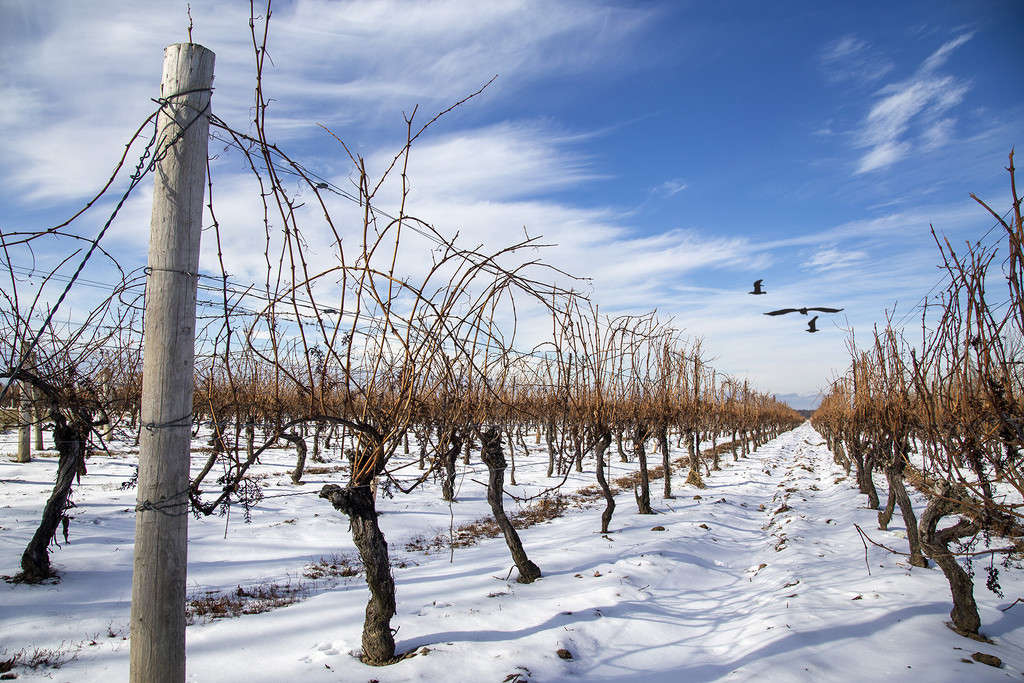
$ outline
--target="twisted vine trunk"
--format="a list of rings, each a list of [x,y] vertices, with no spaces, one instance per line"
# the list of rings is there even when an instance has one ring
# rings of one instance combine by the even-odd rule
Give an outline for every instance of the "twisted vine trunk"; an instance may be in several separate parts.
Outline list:
[[[518,535],[504,511],[503,502],[503,490],[504,472],[507,466],[502,449],[500,432],[492,426],[481,434],[481,459],[487,467],[489,475],[487,491],[487,499],[497,524],[502,531],[507,544],[520,575],[517,582],[527,584],[541,577],[541,572],[538,566],[529,559]]]
[[[666,499],[673,499],[671,481],[671,462],[669,448],[668,430],[667,426],[660,426],[658,432],[658,436],[659,446],[662,452],[663,468],[664,472],[663,489],[663,497]]]
[[[204,481],[206,476],[210,473],[219,456],[218,453],[211,451],[211,452],[199,473],[191,481],[190,485],[193,490],[198,490],[200,485]]]
[[[53,440],[59,455],[58,466],[54,488],[44,508],[40,524],[21,557],[22,579],[28,582],[37,582],[51,577],[54,573],[50,565],[48,547],[55,539],[58,527],[63,525],[66,539],[68,518],[65,513],[72,505],[70,498],[73,483],[78,475],[84,471],[84,461],[86,450],[86,441],[84,430],[69,424],[60,413],[53,411],[50,415],[54,422]]]
[[[313,462],[325,462],[325,460],[321,454],[321,441],[323,429],[323,423],[317,422],[314,427],[313,442],[312,454],[311,455]]]
[[[886,464],[885,471],[889,491],[886,508],[878,513],[879,519],[879,528],[885,530],[894,512],[895,505],[898,504],[906,527],[910,553],[909,561],[912,566],[925,568],[929,564],[923,555],[917,517],[913,509],[913,505],[906,488],[904,475],[907,462],[907,449],[904,445],[899,452],[894,453],[892,462]]]
[[[555,465],[555,456],[554,435],[555,426],[553,422],[549,422],[546,426],[545,433],[545,438],[548,455],[547,477],[550,478],[554,475]]]
[[[529,448],[524,438],[523,433],[523,428],[521,425],[516,427],[515,435],[523,451],[525,456],[529,456]]]
[[[39,402],[43,399],[41,392],[33,388],[34,397],[33,402],[34,426],[34,440],[33,449],[38,452],[44,450],[43,433],[44,411],[41,407]]]
[[[897,478],[902,479],[902,469],[891,441],[886,441],[882,452],[881,465],[886,478],[888,492],[885,507],[878,511],[879,530],[886,530],[895,511],[896,499]]]
[[[856,476],[860,493],[868,496],[868,509],[879,509],[879,500],[872,476],[872,471],[874,464],[874,459],[871,453],[866,452],[858,437],[849,439],[849,454],[856,467]]]
[[[423,471],[426,467],[426,457],[428,444],[427,442],[430,431],[427,427],[416,431],[415,433],[417,438],[418,448],[418,469]]]
[[[650,490],[645,441],[649,435],[649,431],[646,426],[641,425],[635,428],[633,438],[633,448],[638,461],[640,482],[639,492],[634,486],[634,494],[637,502],[639,514],[654,514],[650,501]]]
[[[894,481],[892,485],[895,490],[895,496],[903,517],[907,532],[910,554],[909,562],[913,566],[924,568],[929,565],[923,554],[916,515],[913,509],[913,505],[904,483],[903,466],[901,466],[897,475],[894,476]]]
[[[721,469],[720,455],[719,450],[717,447],[718,433],[717,429],[711,431],[711,450],[713,458],[713,465],[712,469],[715,471],[720,471]]]
[[[297,485],[301,483],[301,479],[303,475],[307,454],[307,447],[304,438],[300,435],[295,433],[282,434],[282,438],[295,445],[297,452],[297,458],[295,467],[291,476],[293,484]]]
[[[686,438],[689,461],[689,472],[687,477],[686,484],[702,489],[707,487],[703,482],[696,431],[687,428],[686,433]]]
[[[878,511],[878,528],[881,530],[887,530],[888,525],[891,521],[896,507],[896,486],[893,480],[893,475],[890,468],[886,468],[885,472],[888,488],[888,492],[886,505]]]
[[[841,440],[833,437],[831,440],[830,449],[833,454],[833,458],[836,463],[843,467],[847,475],[849,475],[852,467],[851,459],[847,457],[843,444]]]
[[[596,469],[596,477],[605,499],[606,505],[601,517],[601,533],[609,533],[609,527],[616,504],[604,471],[606,466],[605,461],[606,452],[611,442],[611,434],[609,430],[601,430],[598,435],[595,445]]]
[[[363,563],[367,586],[370,592],[370,598],[365,611],[365,618],[362,636],[363,663],[376,666],[385,665],[395,661],[395,639],[389,622],[396,612],[395,585],[391,571],[386,540],[379,526],[375,503],[370,486],[366,485],[346,488],[330,484],[321,489],[319,496],[328,500],[334,508],[345,514],[350,520],[352,536]]]
[[[953,526],[940,530],[936,529],[941,519],[953,513],[958,503],[952,498],[953,490],[949,482],[940,482],[920,519],[920,541],[924,551],[942,570],[950,587],[953,607],[950,613],[953,629],[964,635],[977,635],[981,624],[979,613],[973,594],[973,581],[957,561],[949,547],[953,542],[972,535],[978,531],[980,526],[978,522],[961,519]]]
[[[441,485],[442,495],[443,500],[450,502],[455,502],[455,485],[457,458],[463,447],[463,440],[461,436],[458,432],[453,430],[448,437],[449,448],[441,454],[441,464],[444,469]]]

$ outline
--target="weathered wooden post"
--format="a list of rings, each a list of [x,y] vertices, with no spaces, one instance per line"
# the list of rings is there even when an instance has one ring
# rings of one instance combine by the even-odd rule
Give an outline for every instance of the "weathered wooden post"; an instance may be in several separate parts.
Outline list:
[[[16,462],[21,463],[31,462],[32,399],[32,388],[26,383],[20,384],[17,403],[19,416],[18,421],[18,432]]]
[[[214,67],[214,53],[197,44],[176,44],[165,48],[158,133],[146,296],[140,445],[131,618],[130,679],[134,683],[185,681],[185,631],[187,519],[194,361],[195,311],[211,95]]]
[[[18,409],[18,432],[15,462],[20,463],[26,463],[31,462],[32,443],[33,405],[35,395],[33,386],[26,382],[17,382],[12,385],[12,405]],[[31,354],[26,360],[26,370],[34,371],[33,356]],[[23,354],[27,347],[27,343],[23,347]]]

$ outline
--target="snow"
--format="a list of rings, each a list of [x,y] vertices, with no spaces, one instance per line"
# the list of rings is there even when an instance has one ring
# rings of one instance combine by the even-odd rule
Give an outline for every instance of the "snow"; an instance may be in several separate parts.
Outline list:
[[[216,621],[199,619],[187,630],[188,681],[693,681],[836,681],[889,679],[940,681],[1020,680],[1024,667],[1024,603],[1008,608],[1024,589],[1020,571],[1002,570],[1003,599],[985,589],[984,560],[977,560],[976,595],[989,644],[963,638],[944,626],[951,606],[946,582],[938,568],[915,569],[898,556],[862,540],[855,523],[875,542],[905,552],[905,530],[898,512],[887,531],[877,530],[877,517],[808,422],[736,462],[727,454],[702,491],[683,485],[684,476],[674,475],[674,500],[661,499],[661,480],[651,483],[655,515],[637,515],[631,491],[619,494],[611,534],[599,534],[601,506],[570,506],[562,517],[519,531],[526,550],[545,575],[530,586],[519,584],[507,548],[499,536],[468,547],[423,552],[410,547],[487,515],[482,464],[463,465],[457,502],[449,507],[432,480],[408,495],[379,496],[382,529],[390,542],[399,610],[393,622],[399,651],[420,653],[388,667],[370,667],[357,660],[367,591],[360,577],[307,578],[308,567],[324,558],[355,559],[346,519],[315,494],[331,474],[308,474],[302,487],[291,484],[287,474],[295,452],[271,451],[261,467],[267,494],[247,525],[238,507],[228,516],[189,520],[189,594],[194,597],[276,584],[303,588],[303,600],[267,612]],[[95,455],[76,493],[69,542],[51,550],[61,583],[35,586],[0,583],[0,659],[51,649],[69,659],[59,668],[15,668],[19,678],[78,682],[127,680],[135,491],[121,491],[137,456],[114,447],[114,456]],[[52,455],[22,466],[0,457],[0,574],[13,575],[52,486],[56,460]],[[535,495],[548,485],[545,454],[538,445],[528,458],[517,448],[515,496]],[[595,483],[590,471],[568,477],[567,492]],[[972,652],[994,654],[1004,662],[998,669],[971,660]],[[636,463],[619,463],[613,452],[611,479],[635,471]],[[0,449],[13,453],[13,434],[8,434]]]

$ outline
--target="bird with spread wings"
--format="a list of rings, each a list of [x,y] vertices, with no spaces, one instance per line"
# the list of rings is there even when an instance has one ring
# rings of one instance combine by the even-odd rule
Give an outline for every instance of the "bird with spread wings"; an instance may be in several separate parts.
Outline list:
[[[807,316],[809,311],[816,311],[826,313],[837,313],[846,310],[842,308],[812,307],[805,307],[803,308],[786,308],[764,313],[764,315],[775,316],[787,314],[787,313],[798,312]]]

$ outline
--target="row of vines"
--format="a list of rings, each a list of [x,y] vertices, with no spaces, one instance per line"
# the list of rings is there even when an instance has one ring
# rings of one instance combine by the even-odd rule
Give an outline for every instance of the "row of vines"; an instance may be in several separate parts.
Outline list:
[[[1012,204],[1010,211],[1001,215],[976,198],[995,219],[1000,240],[984,246],[982,239],[958,252],[948,240],[935,237],[942,258],[946,287],[933,301],[924,303],[920,340],[911,342],[891,324],[875,332],[866,349],[850,343],[852,362],[847,372],[834,383],[811,421],[828,442],[838,461],[855,470],[859,489],[878,512],[880,528],[885,529],[898,504],[908,532],[910,564],[926,567],[926,557],[934,561],[947,577],[953,599],[952,626],[961,634],[978,637],[981,622],[974,594],[974,567],[980,563],[987,571],[986,586],[999,594],[999,570],[1020,562],[1024,548],[1024,469],[1020,458],[1024,442],[1024,305],[1021,288],[1024,277],[1024,231],[1011,151],[1009,168]],[[907,486],[923,491],[929,502],[918,520],[911,503]],[[872,476],[875,472],[884,475],[889,492],[883,507]]]
[[[689,455],[688,484],[699,487],[713,471],[701,458],[702,445],[711,440],[717,469],[720,438],[736,457],[804,420],[795,410],[712,369],[700,344],[652,313],[606,316],[581,289],[578,278],[544,264],[537,238],[488,235],[489,246],[468,247],[410,213],[408,163],[415,142],[445,111],[419,127],[408,115],[404,146],[376,174],[332,132],[323,129],[349,163],[348,185],[340,186],[310,171],[270,141],[262,74],[271,11],[268,3],[263,22],[251,22],[256,71],[253,122],[243,131],[210,114],[211,141],[225,159],[210,159],[203,246],[220,271],[194,275],[199,296],[193,411],[170,424],[144,423],[141,417],[143,304],[148,269],[128,267],[96,238],[85,237],[77,227],[84,212],[49,230],[3,232],[2,242],[7,284],[0,292],[0,344],[7,423],[21,426],[24,438],[46,423],[59,454],[55,485],[35,535],[22,555],[20,579],[31,582],[53,577],[49,548],[67,515],[75,480],[86,475],[89,454],[106,449],[112,435],[137,443],[140,432],[187,424],[213,431],[210,445],[186,490],[160,501],[141,500],[139,508],[171,514],[209,515],[258,504],[262,493],[246,473],[267,449],[287,442],[297,450],[293,481],[299,484],[310,444],[315,458],[333,442],[348,458],[337,483],[325,485],[318,495],[348,518],[370,592],[363,632],[363,660],[376,665],[394,661],[395,586],[385,540],[377,521],[377,490],[382,481],[390,491],[409,491],[432,476],[442,478],[441,495],[452,502],[459,455],[476,453],[488,470],[487,499],[524,583],[540,576],[504,510],[506,455],[531,430],[548,443],[551,490],[569,469],[591,467],[606,502],[600,529],[607,533],[616,501],[605,474],[609,448],[631,451],[637,465],[636,500],[640,513],[652,513],[648,445],[658,443],[665,497],[673,496],[669,439],[685,442]],[[231,161],[246,168],[262,209],[261,226],[238,226],[218,208],[218,171]],[[95,254],[122,277],[105,300],[66,315],[61,307],[87,260]],[[229,274],[230,246],[254,235],[263,241],[261,271],[262,282],[241,284]],[[107,224],[152,166],[145,132],[157,120],[155,111],[131,140],[110,182],[86,209],[97,204],[118,176],[131,150],[145,146],[130,185]],[[421,470],[397,472],[391,461],[411,439],[421,448]],[[47,274],[21,268],[34,254],[64,254]],[[46,294],[67,281],[61,297]],[[63,268],[82,263],[71,278]]]
[[[287,444],[296,450],[292,481],[299,485],[308,456],[317,461],[329,449],[344,453],[348,463],[338,468],[339,483],[325,485],[319,495],[348,517],[372,594],[365,626],[363,656],[368,663],[385,663],[396,657],[390,622],[396,607],[387,545],[377,522],[378,485],[383,482],[389,492],[408,492],[430,479],[440,480],[441,497],[454,503],[458,465],[478,456],[488,469],[488,502],[524,583],[540,577],[540,569],[530,560],[504,507],[507,458],[528,438],[545,439],[551,492],[557,490],[571,469],[592,471],[604,500],[599,529],[608,534],[616,502],[606,471],[612,453],[636,463],[635,494],[638,512],[652,514],[652,480],[660,477],[665,498],[673,497],[671,446],[684,444],[690,456],[686,484],[702,488],[725,452],[736,458],[804,420],[788,407],[732,378],[718,376],[702,358],[701,349],[649,315],[600,318],[585,299],[571,299],[552,315],[551,349],[522,353],[503,347],[493,336],[481,345],[482,323],[468,324],[469,315],[430,317],[428,324],[395,315],[399,305],[373,310],[374,333],[364,333],[357,314],[343,331],[321,329],[335,339],[261,335],[256,332],[268,314],[230,319],[244,330],[236,351],[205,355],[197,363],[191,422],[194,430],[212,433],[207,450],[198,453],[187,496],[193,515],[224,514],[233,504],[248,510],[261,502],[262,490],[247,474],[267,449]],[[140,431],[161,426],[141,423],[141,348],[126,332],[123,347],[104,334],[70,343],[54,333],[36,345],[31,365],[11,374],[21,385],[22,432],[48,424],[60,456],[56,485],[39,530],[22,556],[23,580],[36,581],[53,576],[48,548],[65,519],[75,478],[86,473],[88,456],[112,442],[137,443]],[[407,457],[392,465],[395,453],[408,453],[410,441],[420,449],[419,467],[410,473]],[[434,309],[438,303],[417,293],[409,300]],[[648,462],[652,445],[662,462]]]

